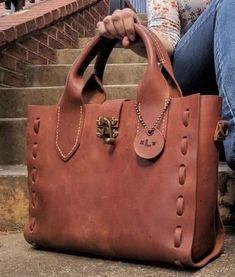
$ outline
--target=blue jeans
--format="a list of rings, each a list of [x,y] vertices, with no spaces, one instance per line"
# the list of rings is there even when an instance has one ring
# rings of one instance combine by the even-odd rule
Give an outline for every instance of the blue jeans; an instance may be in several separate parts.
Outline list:
[[[224,146],[226,159],[230,167],[235,170],[235,0],[214,0],[210,5],[199,17],[191,27],[182,37],[176,47],[173,57],[173,65],[176,77],[181,87],[184,94],[189,94],[197,92],[208,94],[219,93],[223,100],[222,109],[222,117],[229,122],[229,134],[224,142]]]

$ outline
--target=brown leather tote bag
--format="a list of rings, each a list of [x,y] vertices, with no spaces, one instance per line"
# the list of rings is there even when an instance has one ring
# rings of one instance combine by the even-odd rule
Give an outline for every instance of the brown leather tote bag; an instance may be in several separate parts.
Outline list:
[[[68,76],[64,93],[58,105],[50,106],[30,106],[28,111],[27,144],[28,183],[30,195],[29,220],[25,227],[24,235],[28,242],[42,247],[75,251],[100,255],[150,261],[160,261],[196,267],[202,267],[222,252],[224,234],[217,208],[217,187],[218,153],[215,141],[219,135],[221,100],[218,96],[212,96],[196,94],[183,97],[173,74],[169,57],[157,38],[141,25],[135,25],[137,34],[144,43],[147,52],[148,64],[146,71],[138,86],[136,101],[126,99],[106,100],[102,79],[106,61],[116,41],[97,37],[88,45],[73,65]],[[98,56],[94,74],[85,82],[82,75],[91,61],[98,53]]]

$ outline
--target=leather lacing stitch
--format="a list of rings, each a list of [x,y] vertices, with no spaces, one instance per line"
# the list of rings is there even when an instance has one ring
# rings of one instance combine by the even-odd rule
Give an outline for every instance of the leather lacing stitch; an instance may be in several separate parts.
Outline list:
[[[35,165],[31,171],[30,177],[31,189],[31,204],[33,209],[35,208],[36,204],[36,198],[37,196],[35,190],[32,188],[36,185],[37,181],[37,167],[36,169]],[[40,119],[38,116],[34,121],[33,127],[33,131],[36,136],[38,136],[40,129]],[[38,142],[35,142],[32,147],[32,156],[34,162],[37,159],[38,155]],[[31,234],[34,230],[36,224],[36,220],[35,216],[32,216],[30,220],[30,223],[29,228],[31,232]]]
[[[174,239],[174,247],[176,248],[180,248],[182,244],[183,240],[183,226],[179,225],[177,225],[175,230]],[[176,213],[178,217],[182,217],[184,213],[184,211],[185,203],[183,194],[180,194],[177,199],[176,208]],[[186,165],[182,163],[179,167],[179,171],[178,176],[179,176],[178,183],[179,181],[179,186],[182,187],[185,185],[187,175]],[[180,151],[184,158],[187,155],[188,151],[188,138],[187,136],[183,136],[181,140]],[[186,128],[189,126],[190,120],[190,113],[189,109],[186,109],[183,114],[182,121],[184,127]],[[177,259],[173,262],[178,266],[182,266],[182,262]]]
[[[84,107],[80,106],[80,117],[77,131],[74,145],[73,146],[70,151],[66,154],[63,153],[60,147],[58,142],[59,138],[59,134],[60,120],[61,114],[60,110],[60,106],[58,107],[57,120],[56,137],[56,147],[58,150],[63,160],[65,161],[72,155],[78,144],[79,136],[81,131],[83,112],[83,108]]]

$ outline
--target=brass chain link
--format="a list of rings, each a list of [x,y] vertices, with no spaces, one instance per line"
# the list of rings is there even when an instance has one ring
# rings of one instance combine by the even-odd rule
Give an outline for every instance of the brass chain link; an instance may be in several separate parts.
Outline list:
[[[146,131],[148,135],[152,135],[156,129],[159,129],[166,112],[171,102],[172,98],[170,97],[166,99],[165,98],[165,102],[163,110],[161,112],[151,128],[148,127],[143,118],[141,114],[141,105],[140,103],[136,103],[135,105],[136,113],[138,117],[139,122],[141,123],[143,127]]]

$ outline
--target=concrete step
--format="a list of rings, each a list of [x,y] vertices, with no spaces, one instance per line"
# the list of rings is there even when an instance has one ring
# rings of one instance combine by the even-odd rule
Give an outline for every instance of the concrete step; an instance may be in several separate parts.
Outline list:
[[[174,277],[178,276],[186,277],[190,276],[201,277],[231,277],[235,276],[235,230],[231,228],[226,230],[225,248],[224,253],[217,259],[202,269],[201,270],[193,271],[185,268],[181,269],[171,265],[159,263],[148,263],[117,259],[106,259],[101,257],[84,255],[78,253],[74,254],[67,252],[46,251],[42,249],[36,249],[26,243],[21,233],[5,234],[0,234],[1,247],[0,256],[0,275],[3,277],[24,277],[41,276],[72,277],[164,277]]]
[[[26,118],[0,118],[0,164],[17,164],[24,163],[25,161],[25,134],[26,122]]]
[[[0,118],[17,118],[26,117],[28,105],[53,105],[58,103],[59,98],[63,92],[64,88],[62,85],[58,87],[37,87],[15,88],[0,88]],[[128,85],[109,85],[105,87],[107,94],[108,99],[124,98],[135,99],[135,93],[136,85]]]
[[[27,111],[27,105],[49,105],[57,103],[58,100],[63,91],[63,87],[50,87],[44,88],[36,87],[34,88],[28,87],[24,88],[0,88],[0,118],[17,118],[26,117]]]
[[[26,86],[31,87],[62,86],[64,85],[69,71],[72,65],[46,65],[48,66],[42,65],[44,66],[29,66],[28,68],[27,75]],[[144,72],[146,68],[146,64],[142,63],[135,63],[131,64],[108,64],[106,67],[104,79],[104,84],[107,85],[130,84],[134,84],[138,83],[143,76]],[[93,67],[91,64],[86,71],[85,78],[90,75],[93,71]]]
[[[137,63],[146,63],[146,58],[142,57],[143,56],[138,55],[131,50],[129,49],[118,48],[114,48],[114,49],[108,61],[108,64]],[[80,49],[62,49],[56,51],[57,63],[60,64],[72,64],[75,60],[80,54],[82,50]]]
[[[21,165],[19,166],[0,166],[0,219],[1,217],[0,231],[9,231],[20,230],[24,223],[27,218],[28,211],[27,207],[28,197],[27,192],[26,167]],[[225,164],[221,163],[219,169],[219,181],[218,185],[219,189],[219,202],[220,210],[223,221],[226,225],[231,225],[235,226],[235,173],[230,170]]]

